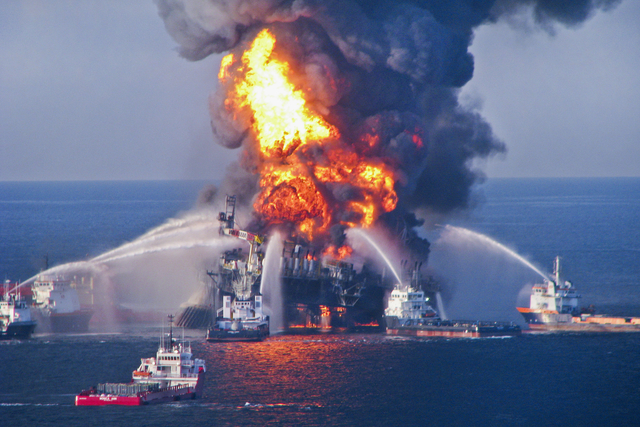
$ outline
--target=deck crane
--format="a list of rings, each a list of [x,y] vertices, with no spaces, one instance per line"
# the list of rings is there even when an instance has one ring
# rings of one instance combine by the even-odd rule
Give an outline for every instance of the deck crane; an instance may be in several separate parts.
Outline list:
[[[222,296],[223,307],[216,311],[216,323],[208,330],[207,337],[208,341],[257,340],[263,339],[269,332],[268,316],[263,314],[262,296],[257,293],[252,296],[252,288],[261,280],[263,254],[257,250],[265,240],[263,236],[236,228],[235,216],[236,196],[226,196],[225,211],[220,213],[218,218],[220,222],[220,234],[240,239],[248,242],[250,246],[249,253],[246,258],[241,256],[241,248],[226,252],[221,256],[218,272],[207,272],[215,281],[218,288],[233,293],[233,301],[231,296]]]

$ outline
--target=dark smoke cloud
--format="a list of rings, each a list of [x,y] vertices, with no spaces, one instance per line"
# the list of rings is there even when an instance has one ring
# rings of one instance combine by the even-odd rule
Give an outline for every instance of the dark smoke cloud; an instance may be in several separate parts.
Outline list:
[[[275,54],[288,61],[306,91],[307,101],[340,131],[341,135],[360,152],[394,165],[397,176],[398,208],[380,219],[392,230],[421,224],[412,212],[424,208],[443,213],[468,207],[472,185],[484,178],[482,172],[471,168],[472,161],[505,151],[505,145],[493,135],[490,125],[475,111],[463,108],[457,101],[458,89],[472,78],[474,63],[469,50],[475,27],[520,13],[529,13],[541,27],[548,28],[556,22],[573,27],[589,18],[595,11],[614,7],[619,0],[379,0],[155,0],[169,34],[178,42],[180,54],[189,60],[199,60],[211,54],[245,49],[260,29],[267,27],[278,35]],[[251,118],[224,109],[226,91],[224,87],[209,98],[215,140],[228,148],[252,145],[249,129]],[[257,189],[256,180],[236,172],[227,181],[237,180],[250,193],[244,196],[250,199]],[[256,161],[246,151],[243,165],[250,174]],[[350,194],[349,188],[335,188],[333,196],[336,200]],[[428,250],[413,234],[407,240],[415,240],[419,252]],[[365,145],[374,133],[378,138],[375,144]]]
[[[497,0],[491,11],[491,18],[494,22],[502,16],[517,13],[527,8],[531,10],[536,23],[547,29],[556,22],[570,27],[574,27],[579,25],[591,17],[597,10],[601,10],[605,11],[610,10],[620,4],[622,0],[567,0],[563,1],[555,0]]]

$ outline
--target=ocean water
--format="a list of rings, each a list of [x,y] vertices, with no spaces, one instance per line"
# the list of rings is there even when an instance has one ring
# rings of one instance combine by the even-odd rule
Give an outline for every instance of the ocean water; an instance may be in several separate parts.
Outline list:
[[[87,259],[134,239],[149,229],[162,223],[167,219],[193,207],[204,183],[197,181],[148,181],[144,182],[0,182],[0,277],[14,281],[25,280],[44,269],[47,262],[51,266]]]
[[[71,335],[37,335],[29,341],[0,342],[0,426],[62,425],[67,426],[107,425],[138,426],[165,425],[252,425],[368,426],[423,425],[460,426],[564,426],[569,425],[638,426],[640,401],[640,334],[526,334],[520,337],[493,339],[404,339],[372,334],[277,336],[260,343],[206,343],[198,331],[186,331],[196,356],[207,360],[208,375],[203,399],[137,408],[73,406],[75,393],[99,382],[126,382],[141,358],[153,355],[159,343],[160,327],[138,325],[113,333],[96,332]],[[583,295],[584,303],[594,303],[602,312],[640,315],[640,233],[637,220],[640,209],[640,178],[617,179],[517,179],[491,180],[477,190],[482,203],[468,215],[451,220],[450,224],[482,233],[516,251],[547,273],[555,256],[562,256],[566,274]],[[193,205],[202,183],[118,183],[0,183],[0,274],[13,280],[24,280],[42,268],[44,254],[52,265],[90,257],[129,241]],[[444,271],[471,265],[471,284],[489,296],[482,304],[503,301],[496,315],[511,316],[519,291],[538,276],[507,255],[484,248],[481,242],[442,232],[432,237],[433,261]],[[464,308],[464,294],[453,271],[448,284],[457,290],[445,296],[445,304]],[[445,264],[446,258],[456,258],[453,266]],[[507,281],[492,280],[495,276],[510,277]],[[499,283],[491,287],[482,280]]]

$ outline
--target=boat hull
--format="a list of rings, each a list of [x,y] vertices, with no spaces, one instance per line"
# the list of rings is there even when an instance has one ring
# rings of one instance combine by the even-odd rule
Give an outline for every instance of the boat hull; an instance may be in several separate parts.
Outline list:
[[[517,336],[521,334],[521,328],[517,325],[512,323],[498,322],[445,321],[432,321],[421,324],[410,324],[404,325],[397,318],[391,317],[386,318],[387,326],[386,333],[389,335],[399,336],[422,337],[474,338],[512,336]]]
[[[209,342],[249,342],[262,341],[268,336],[268,332],[260,329],[247,329],[232,331],[234,330],[225,330],[209,329],[207,333],[206,340]]]
[[[93,315],[93,310],[85,309],[67,313],[53,313],[45,310],[38,309],[31,312],[35,315],[38,325],[37,332],[70,333],[74,333],[87,332],[89,328],[89,324],[90,320]]]
[[[194,387],[172,387],[154,392],[140,393],[130,396],[124,396],[97,394],[77,395],[75,401],[76,406],[103,406],[108,405],[137,406],[183,400],[196,399],[198,395]]]
[[[31,335],[36,327],[37,323],[33,321],[27,321],[23,322],[13,322],[9,324],[6,330],[0,333],[0,340],[21,339],[28,339]]]
[[[476,338],[489,337],[512,336],[516,336],[521,334],[521,330],[504,330],[500,331],[496,330],[474,330],[463,328],[416,328],[403,327],[399,328],[387,329],[386,334],[388,335],[418,337],[438,337],[461,338]]]
[[[545,310],[535,310],[526,308],[518,307],[518,311],[522,314],[528,326],[531,331],[558,332],[568,331],[571,332],[640,332],[640,318],[630,317],[615,317],[603,315],[587,315],[580,317],[574,317],[569,314],[562,314]]]
[[[83,310],[70,313],[61,313],[51,314],[50,317],[51,330],[58,333],[65,332],[84,332],[88,331],[89,322],[93,314],[93,310]]]
[[[109,405],[136,406],[174,401],[194,399],[202,396],[206,372],[202,371],[197,375],[197,381],[186,384],[180,384],[150,391],[145,391],[128,394],[102,393],[94,389],[83,391],[75,397],[75,406],[102,406]],[[120,393],[124,390],[132,391],[130,389],[138,383],[131,383],[127,384],[109,384],[112,391],[120,388]]]
[[[530,331],[559,332],[636,332],[640,332],[640,325],[624,325],[602,324],[578,323],[567,323],[563,324],[529,324]]]

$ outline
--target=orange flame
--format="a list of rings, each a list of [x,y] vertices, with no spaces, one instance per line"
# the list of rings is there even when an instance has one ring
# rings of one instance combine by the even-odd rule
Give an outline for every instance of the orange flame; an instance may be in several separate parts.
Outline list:
[[[223,58],[219,74],[220,81],[227,82],[233,76],[233,86],[224,107],[238,111],[248,111],[251,116],[251,130],[257,141],[261,192],[254,203],[254,208],[268,224],[293,223],[300,234],[310,240],[319,235],[325,235],[333,224],[340,224],[350,227],[370,227],[380,214],[394,210],[397,204],[397,196],[394,189],[395,179],[389,166],[379,159],[368,159],[341,138],[338,130],[313,109],[305,98],[305,92],[291,82],[293,71],[288,63],[278,60],[275,55],[276,37],[265,28],[257,36],[238,61],[231,53]],[[348,185],[354,195],[349,201],[334,201],[331,189],[337,184]],[[338,259],[350,255],[351,248],[343,246],[328,250]],[[377,145],[380,137],[371,134],[366,145],[370,148]]]
[[[350,246],[346,245],[341,246],[337,248],[333,245],[329,245],[323,252],[323,256],[330,257],[338,261],[348,257],[352,254],[353,250]]]
[[[229,54],[224,57],[221,61],[220,69],[218,75],[219,80],[224,80],[229,77],[229,69],[232,64],[234,60],[234,56],[233,54]]]
[[[338,132],[320,116],[315,114],[307,107],[302,91],[296,89],[287,78],[290,71],[288,64],[277,60],[272,55],[276,40],[268,30],[264,29],[259,33],[249,49],[243,54],[241,70],[245,76],[236,86],[237,99],[239,108],[247,106],[251,108],[255,122],[254,130],[257,134],[262,154],[268,157],[286,157],[297,148],[311,140],[320,141],[334,135]]]

